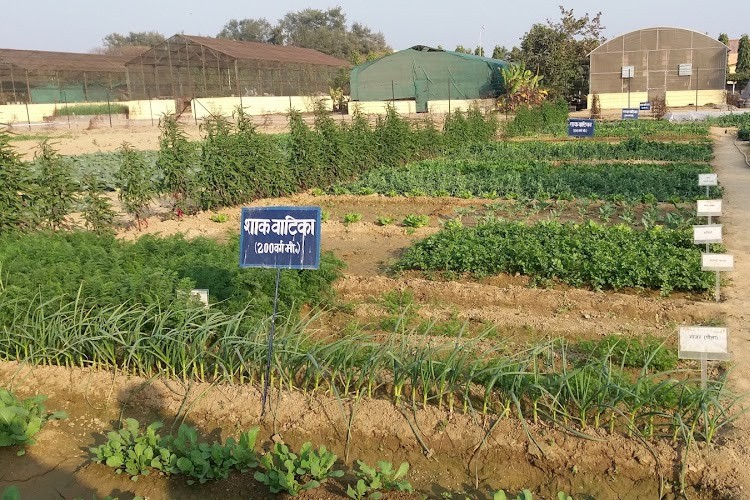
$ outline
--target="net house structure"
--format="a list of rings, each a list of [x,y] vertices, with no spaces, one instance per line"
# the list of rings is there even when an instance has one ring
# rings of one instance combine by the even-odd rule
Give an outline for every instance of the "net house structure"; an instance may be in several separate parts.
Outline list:
[[[670,27],[656,27],[637,30],[614,38],[602,44],[590,53],[590,86],[588,98],[589,110],[593,94],[599,95],[601,109],[631,108],[657,97],[665,98],[667,106],[675,107],[696,105],[719,104],[725,100],[725,91],[727,56],[728,47],[714,38],[693,30]]]
[[[339,72],[347,70],[350,64],[346,61],[325,54],[313,49],[177,34],[126,62],[128,92],[132,99],[173,99],[187,103],[196,98],[234,98],[241,102],[243,97],[267,96],[310,96],[318,94],[328,95],[333,80]]]
[[[0,105],[11,104],[58,104],[82,102],[104,102],[108,100],[122,100],[127,98],[127,84],[125,63],[133,55],[106,55],[10,49],[0,49]]]
[[[381,111],[387,103],[392,103],[398,112],[443,112],[457,109],[473,101],[487,101],[492,104],[504,91],[501,69],[509,65],[505,61],[434,48],[421,45],[411,47],[359,65],[352,69],[350,75],[351,101],[349,107],[350,112],[358,108],[364,112]]]

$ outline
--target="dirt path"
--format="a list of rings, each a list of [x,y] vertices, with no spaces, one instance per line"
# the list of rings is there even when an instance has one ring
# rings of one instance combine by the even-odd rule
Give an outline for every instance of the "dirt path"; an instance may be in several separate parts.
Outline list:
[[[724,301],[722,303],[730,336],[730,350],[733,361],[732,389],[739,394],[750,394],[750,329],[748,322],[750,314],[750,240],[747,236],[750,232],[750,168],[734,143],[734,135],[731,130],[725,134],[725,129],[715,128],[711,130],[715,141],[715,159],[712,163],[724,188],[722,223],[724,227],[725,245],[729,254],[733,254],[735,259],[735,271],[729,274],[732,285],[723,290]],[[750,416],[746,414],[736,422],[735,427],[727,434],[727,450],[728,458],[737,465],[738,482],[746,493],[750,490],[750,472],[745,465],[750,454]],[[739,146],[749,155],[750,149],[746,144]]]

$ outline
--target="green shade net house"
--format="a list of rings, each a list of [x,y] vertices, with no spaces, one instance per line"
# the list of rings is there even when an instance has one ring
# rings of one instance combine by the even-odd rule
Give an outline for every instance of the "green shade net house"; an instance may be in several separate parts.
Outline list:
[[[433,48],[421,45],[417,45],[412,47],[360,65],[352,69],[350,75],[351,101],[415,100],[417,112],[426,112],[429,100],[462,100],[496,98],[505,91],[500,70],[509,64],[500,60]]]

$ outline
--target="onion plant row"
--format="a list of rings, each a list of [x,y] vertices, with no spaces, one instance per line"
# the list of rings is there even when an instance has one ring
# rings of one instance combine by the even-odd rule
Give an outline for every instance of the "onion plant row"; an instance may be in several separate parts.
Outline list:
[[[503,273],[518,273],[532,277],[537,282],[556,280],[578,287],[586,286],[595,289],[647,288],[661,290],[663,295],[675,290],[703,292],[711,287],[710,274],[701,271],[701,252],[693,243],[691,230],[671,230],[658,226],[641,231],[626,225],[604,226],[591,221],[584,224],[543,221],[532,225],[491,220],[480,222],[476,227],[463,227],[456,224],[448,225],[438,233],[416,243],[406,251],[394,266],[394,270],[416,270],[471,274],[481,276]]]
[[[486,341],[459,338],[451,343],[434,343],[436,338],[398,334],[379,338],[356,332],[343,337],[319,339],[308,333],[303,323],[279,320],[269,381],[274,389],[301,390],[311,396],[324,394],[339,398],[390,398],[394,403],[418,406],[433,405],[444,410],[546,421],[580,434],[591,428],[684,440],[701,439],[709,441],[733,418],[738,399],[727,392],[725,378],[710,382],[705,389],[684,373],[653,371],[647,358],[635,372],[615,362],[610,351],[588,359],[579,358],[561,342],[548,342],[508,356],[500,347],[488,349]],[[245,311],[230,315],[211,309],[192,307],[165,309],[137,306],[90,309],[81,301],[64,302],[52,313],[44,303],[15,302],[13,322],[0,330],[0,358],[38,364],[112,369],[145,377],[162,376],[219,383],[260,384],[264,381],[268,325],[245,322]]]
[[[332,193],[377,193],[387,195],[412,195],[416,193],[429,196],[486,197],[551,199],[594,198],[611,199],[673,201],[695,200],[705,196],[705,191],[698,187],[698,174],[711,172],[710,165],[702,163],[639,164],[615,163],[598,165],[574,163],[557,166],[545,161],[508,161],[495,157],[488,159],[465,159],[459,160],[437,159],[410,163],[404,166],[376,168],[363,173],[356,181],[341,183],[332,187]],[[714,187],[713,196],[720,192]]]

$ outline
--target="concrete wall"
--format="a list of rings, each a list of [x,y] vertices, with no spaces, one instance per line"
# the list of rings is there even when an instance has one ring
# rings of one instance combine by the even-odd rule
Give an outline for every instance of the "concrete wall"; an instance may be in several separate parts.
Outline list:
[[[290,107],[301,112],[313,112],[316,100],[322,102],[325,109],[333,111],[333,103],[330,97],[286,96],[260,96],[258,97],[249,97],[201,98],[192,100],[192,110],[196,119],[204,119],[212,115],[221,115],[230,118],[240,104],[248,115],[285,114],[289,112]]]
[[[54,116],[54,111],[60,106],[56,104],[29,104],[27,113],[27,106],[23,104],[18,105],[0,105],[0,123],[25,123],[29,121],[33,123],[43,122],[50,117]],[[133,101],[117,102],[117,104],[123,104],[128,106],[130,111],[129,119],[140,120],[153,119],[158,120],[164,113],[175,113],[175,104],[173,100],[155,100],[147,101]],[[108,104],[105,102],[101,103],[86,103],[89,104]]]
[[[416,102],[412,100],[405,100],[401,101],[353,101],[348,104],[349,114],[353,114],[356,108],[363,114],[385,114],[389,105],[393,105],[395,111],[399,114],[409,114],[416,113]],[[427,108],[429,113],[448,113],[449,111],[465,111],[474,105],[478,106],[483,111],[488,111],[494,109],[496,105],[496,99],[483,99],[481,100],[432,100],[428,102]]]
[[[696,91],[668,91],[666,94],[666,105],[669,107],[682,107],[695,105],[696,97]],[[628,93],[610,93],[608,94],[599,94],[600,105],[602,110],[609,109],[619,109],[628,107]],[[698,105],[703,106],[709,104],[720,104],[726,101],[725,90],[698,90]],[[640,102],[648,101],[648,92],[630,92],[630,108],[638,108]],[[588,94],[588,109],[591,109],[593,94]]]

